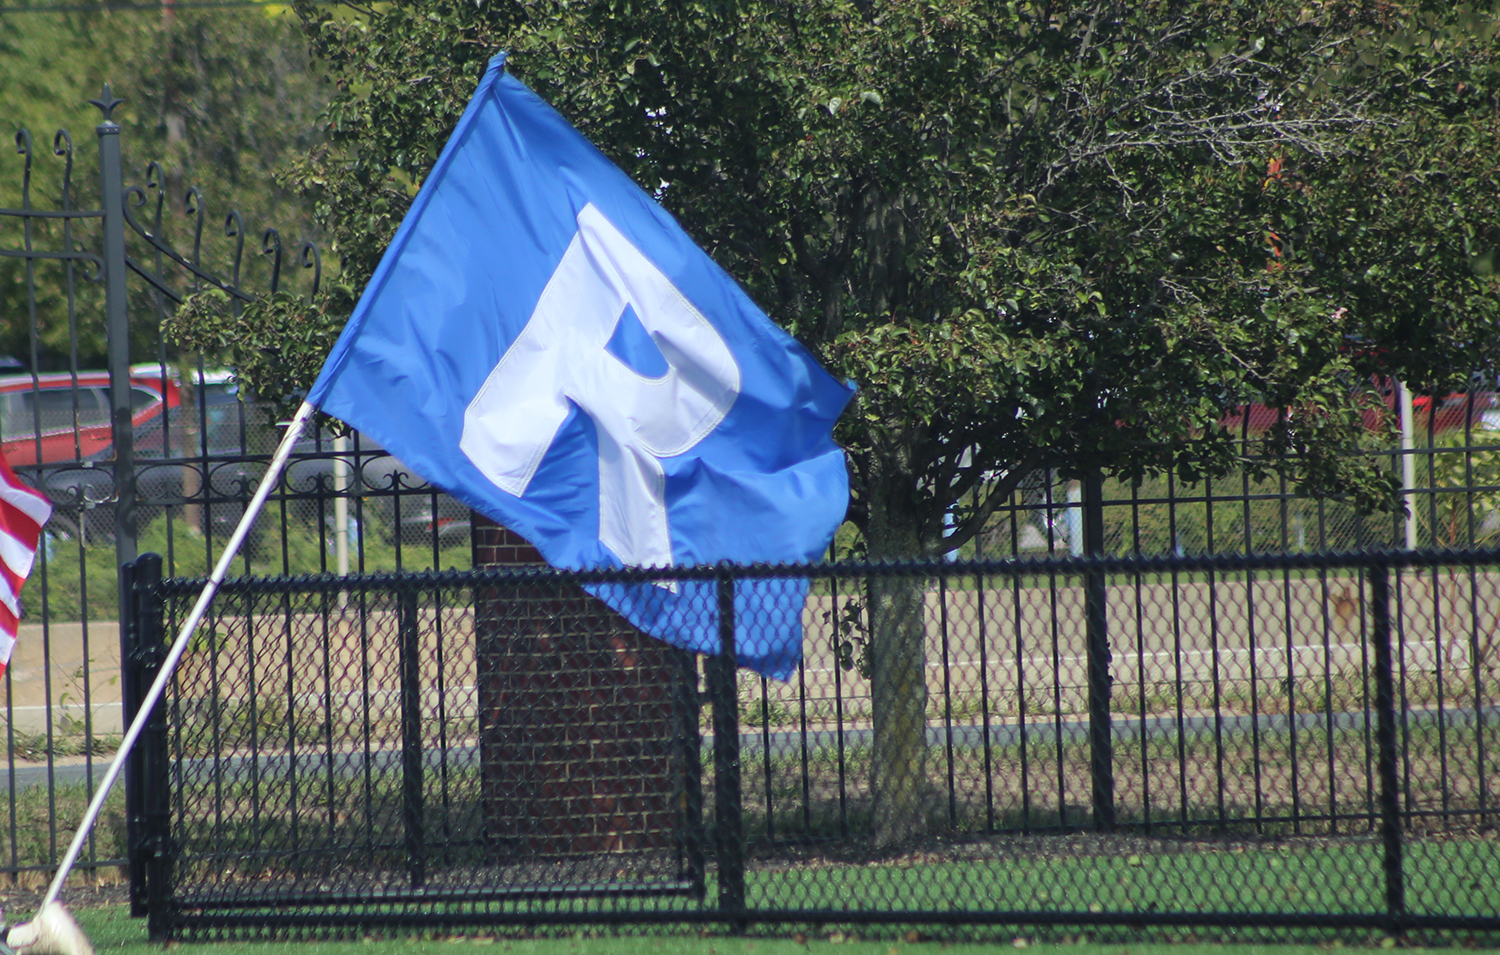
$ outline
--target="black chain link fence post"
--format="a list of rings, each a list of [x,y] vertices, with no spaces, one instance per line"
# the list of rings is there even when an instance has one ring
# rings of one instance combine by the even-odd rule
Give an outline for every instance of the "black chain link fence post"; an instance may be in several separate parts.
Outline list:
[[[1116,824],[1111,716],[1110,712],[1111,678],[1111,655],[1107,625],[1107,576],[1103,570],[1092,567],[1085,572],[1085,606],[1092,812],[1095,831],[1112,832]],[[1096,471],[1084,478],[1082,492],[1083,549],[1086,557],[1095,560],[1105,557],[1102,476]]]
[[[717,593],[721,653],[708,661],[709,694],[713,710],[715,776],[715,838],[717,854],[718,906],[733,932],[740,933],[746,928],[745,836],[743,832],[739,717],[736,679],[737,667],[733,569],[725,565],[717,576]]]
[[[170,783],[166,699],[157,703],[134,751],[130,754],[126,769],[126,791],[131,907],[134,917],[147,916],[149,936],[154,940],[166,939],[169,933],[172,853],[170,801],[172,794]],[[161,597],[162,557],[150,552],[120,568],[128,609],[123,634],[128,647],[125,659],[126,720],[133,720],[148,687],[154,682],[166,655],[163,614],[164,606]]]
[[[173,794],[170,775],[167,701],[165,697],[154,707],[141,738],[145,808],[148,932],[152,941],[165,941],[169,936],[171,925],[172,867],[175,848],[171,833],[171,803]],[[143,688],[155,681],[167,654],[168,648],[160,589],[164,561],[159,554],[147,553],[136,560],[135,593],[138,647],[147,664],[142,670]]]
[[[1392,933],[1399,930],[1406,911],[1402,824],[1399,799],[1397,721],[1391,630],[1389,568],[1381,563],[1369,568],[1372,611],[1372,638],[1374,642],[1378,749],[1377,764],[1380,783],[1379,802],[1383,848],[1383,867],[1385,886],[1385,903]]]
[[[137,748],[127,756],[123,776],[125,812],[126,847],[131,917],[140,918],[147,914],[145,858],[142,851],[145,835],[142,748]],[[121,589],[127,611],[120,626],[122,725],[128,725],[134,718],[151,678],[142,676],[143,663],[139,649],[141,642],[139,636],[142,621],[138,617],[135,596],[136,563],[132,561],[122,566],[119,572]]]

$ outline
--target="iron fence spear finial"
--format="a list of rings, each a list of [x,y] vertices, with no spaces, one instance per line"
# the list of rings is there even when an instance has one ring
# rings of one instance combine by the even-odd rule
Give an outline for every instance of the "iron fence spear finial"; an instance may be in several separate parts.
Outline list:
[[[87,100],[90,104],[94,105],[102,111],[103,115],[102,121],[106,123],[113,122],[112,115],[113,109],[125,101],[121,98],[117,98],[113,95],[110,84],[106,82],[103,86],[100,98]]]

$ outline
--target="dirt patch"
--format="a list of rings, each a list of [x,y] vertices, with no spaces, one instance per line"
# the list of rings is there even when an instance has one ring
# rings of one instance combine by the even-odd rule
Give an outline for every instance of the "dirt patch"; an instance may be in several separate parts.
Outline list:
[[[127,882],[101,876],[93,880],[78,879],[75,875],[75,881],[70,881],[63,891],[63,899],[70,907],[83,908],[122,905],[129,902],[129,887]],[[0,907],[14,920],[27,916],[39,905],[46,889],[46,884],[30,885],[14,882],[5,877],[0,877]]]

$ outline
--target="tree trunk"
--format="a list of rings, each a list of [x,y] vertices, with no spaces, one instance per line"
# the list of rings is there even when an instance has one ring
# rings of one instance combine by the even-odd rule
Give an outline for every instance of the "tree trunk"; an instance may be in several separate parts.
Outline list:
[[[874,841],[877,848],[895,847],[927,833],[928,785],[926,770],[927,731],[926,640],[924,614],[926,579],[918,577],[874,577],[867,584],[872,643],[871,687],[873,726],[872,778]],[[865,536],[872,559],[914,559],[922,553],[918,517],[909,503],[911,485],[900,486],[899,479],[869,495],[869,518]]]

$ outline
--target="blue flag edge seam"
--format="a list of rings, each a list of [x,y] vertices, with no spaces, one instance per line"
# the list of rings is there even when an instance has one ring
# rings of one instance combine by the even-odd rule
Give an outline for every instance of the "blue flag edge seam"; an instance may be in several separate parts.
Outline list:
[[[305,400],[318,408],[345,366],[353,339],[359,335],[368,311],[367,304],[379,294],[436,189],[427,186],[443,178],[491,88],[503,73],[507,55],[503,50],[492,58],[437,161],[425,179],[414,202],[404,215],[402,222],[360,298]]]

